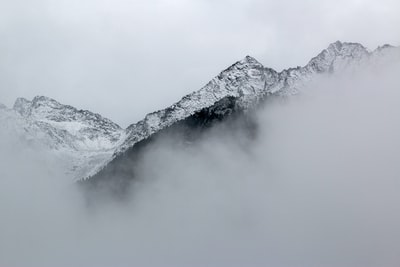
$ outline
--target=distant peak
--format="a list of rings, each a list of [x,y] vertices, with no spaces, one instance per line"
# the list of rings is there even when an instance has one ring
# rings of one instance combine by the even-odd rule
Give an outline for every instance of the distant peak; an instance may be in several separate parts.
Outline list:
[[[332,49],[341,50],[343,46],[343,43],[342,42],[338,40],[338,41],[335,42],[330,44],[328,47],[328,49]]]
[[[13,109],[21,115],[24,116],[28,115],[30,106],[31,106],[31,101],[28,100],[24,98],[20,97],[18,98],[17,98],[13,106]]]
[[[238,62],[242,63],[253,64],[261,65],[262,64],[253,57],[248,55],[240,61]]]
[[[244,59],[244,61],[251,62],[258,62],[255,58],[249,55],[246,55]]]
[[[44,108],[52,110],[52,109],[56,109],[60,108],[65,106],[64,105],[53,99],[45,96],[37,96],[32,99],[31,109],[34,111],[40,109]]]
[[[21,115],[24,116],[29,116],[32,112],[34,110],[40,107],[41,106],[46,106],[52,108],[62,106],[60,103],[53,99],[45,96],[35,96],[31,101],[21,97],[17,98],[14,104],[13,109]]]
[[[238,61],[228,68],[221,73],[229,72],[233,70],[243,70],[248,69],[263,68],[263,65],[254,58],[248,55],[246,57],[239,61]]]
[[[0,104],[0,109],[7,109],[7,106],[1,103]]]
[[[384,45],[380,47],[384,49],[387,48],[397,48],[395,46],[388,44],[384,44]]]
[[[367,50],[362,44],[358,43],[350,42],[345,42],[337,41],[333,43],[332,43],[328,46],[327,50],[336,52],[338,54],[343,54],[343,52],[345,52],[357,50],[362,50],[366,52],[367,52]]]
[[[14,106],[19,105],[29,104],[31,101],[27,100],[27,99],[22,97],[18,97],[15,102],[14,105]]]
[[[389,44],[385,44],[381,46],[378,46],[375,51],[380,51],[388,49],[398,48]]]
[[[44,103],[42,102],[46,103],[48,102],[55,103],[59,104],[60,103],[55,100],[46,96],[35,96],[32,101],[34,103]]]
[[[332,43],[318,55],[310,60],[310,62],[306,65],[315,71],[320,72],[324,72],[333,70],[335,62],[337,61],[350,60],[350,61],[356,59],[361,60],[361,59],[369,56],[369,51],[362,44],[356,43],[336,41],[337,42]]]

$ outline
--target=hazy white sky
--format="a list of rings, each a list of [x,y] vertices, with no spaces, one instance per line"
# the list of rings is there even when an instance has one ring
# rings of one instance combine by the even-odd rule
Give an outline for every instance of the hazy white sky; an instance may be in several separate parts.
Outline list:
[[[216,0],[150,0],[146,1],[126,0],[0,0],[0,101],[10,106],[18,95],[30,98],[40,94],[52,97],[63,103],[97,112],[125,126],[140,119],[147,113],[167,106],[176,101],[185,94],[200,88],[223,69],[248,54],[255,57],[266,66],[279,69],[306,64],[310,58],[336,40],[360,42],[371,49],[386,43],[400,45],[400,2],[396,0],[278,0],[246,0],[238,1]]]

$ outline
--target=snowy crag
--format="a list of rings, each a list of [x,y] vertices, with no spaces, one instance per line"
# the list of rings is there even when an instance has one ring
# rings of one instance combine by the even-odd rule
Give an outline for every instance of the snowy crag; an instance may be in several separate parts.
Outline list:
[[[261,102],[270,97],[288,97],[302,91],[310,81],[314,80],[319,76],[356,69],[360,66],[385,64],[389,61],[400,61],[400,48],[388,45],[384,45],[371,52],[359,43],[345,43],[337,41],[310,60],[308,64],[302,67],[291,68],[278,72],[270,68],[266,68],[254,58],[247,56],[242,60],[237,62],[222,72],[199,90],[185,96],[179,101],[167,108],[146,115],[144,119],[123,129],[111,121],[89,111],[79,110],[67,105],[63,105],[52,99],[45,97],[36,97],[31,101],[21,98],[17,99],[13,108],[9,109],[0,104],[0,119],[16,129],[19,135],[42,142],[54,152],[62,155],[68,163],[66,169],[74,179],[81,179],[83,184],[89,185],[108,184],[113,180],[113,176],[123,165],[132,163],[146,145],[156,136],[172,129],[181,128],[191,131],[198,131],[211,125],[215,122],[222,121],[235,114],[245,113],[254,109]],[[127,185],[126,181],[132,179],[134,175],[131,167],[128,171],[123,171],[116,192]]]
[[[53,152],[55,157],[59,158],[65,166],[65,171],[73,179],[77,180],[90,175],[94,169],[98,166],[106,163],[113,154],[115,149],[123,140],[125,133],[118,125],[109,120],[87,110],[79,110],[73,107],[67,105],[63,105],[50,98],[42,96],[37,96],[31,101],[21,98],[17,99],[12,109],[9,109],[4,106],[0,111],[0,117],[3,127],[6,126],[8,130],[12,129],[17,136],[24,142],[45,147]]]

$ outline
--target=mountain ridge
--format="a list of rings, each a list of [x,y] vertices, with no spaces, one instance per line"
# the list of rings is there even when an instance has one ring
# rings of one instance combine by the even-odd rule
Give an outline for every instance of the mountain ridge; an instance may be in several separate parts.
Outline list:
[[[64,105],[51,98],[44,96],[37,96],[30,100],[23,98],[17,98],[12,109],[4,108],[1,113],[2,121],[7,121],[8,127],[14,129],[16,133],[24,139],[27,138],[51,150],[65,162],[66,168],[66,173],[71,175],[75,181],[90,174],[95,165],[102,164],[112,155],[113,149],[117,146],[124,135],[124,130],[119,126],[108,119],[98,114],[85,110],[79,110],[69,105]]]
[[[213,109],[214,105],[227,98],[232,97],[235,101],[228,101],[230,105],[244,113],[254,108],[261,101],[269,96],[287,97],[300,92],[307,83],[319,75],[329,74],[353,69],[368,63],[369,60],[374,58],[376,49],[372,53],[359,43],[343,43],[338,41],[331,44],[302,67],[291,68],[278,72],[270,68],[266,68],[251,56],[247,56],[226,69],[199,90],[185,96],[179,101],[165,109],[150,113],[142,120],[128,127],[127,138],[115,152],[109,162],[98,170],[95,176],[87,178],[97,184],[96,180],[107,183],[108,176],[112,176],[119,168],[123,168],[123,164],[115,163],[122,160],[125,165],[127,157],[138,158],[134,153],[143,153],[135,149],[136,143],[140,147],[146,146],[151,140],[152,136],[164,131],[185,120],[198,120],[199,113],[208,113],[212,117],[219,117],[205,110]],[[134,171],[122,175],[128,179],[134,178]],[[119,180],[117,184],[125,184],[125,181]],[[382,50],[387,50],[390,46],[385,46]],[[191,107],[187,110],[181,107]],[[201,123],[201,119],[196,123]]]
[[[262,78],[265,82],[263,91],[259,92],[261,96],[267,94],[273,94],[279,91],[282,94],[292,94],[298,92],[286,91],[287,87],[292,87],[296,84],[294,80],[301,74],[306,76],[311,74],[328,72],[332,72],[338,57],[348,58],[361,60],[363,56],[369,56],[371,53],[365,47],[358,43],[351,43],[337,41],[331,44],[325,49],[312,59],[303,67],[285,69],[280,72],[278,72],[273,69],[264,67],[261,63],[254,58],[248,55],[243,59],[233,64],[222,72],[199,90],[193,92],[185,96],[179,101],[164,109],[153,112],[146,115],[145,119],[130,125],[126,129],[131,129],[142,124],[146,124],[146,117],[150,117],[156,114],[178,106],[187,99],[198,98],[199,91],[207,91],[208,87],[213,87],[212,93],[215,94],[219,86],[215,84],[216,80],[222,80],[224,76],[229,76],[228,79],[234,82],[238,78],[231,72],[237,70],[252,70],[263,69]],[[201,108],[208,105],[213,101],[216,102],[219,97],[207,96],[206,94],[204,104],[200,103]],[[232,94],[239,93],[231,90],[227,90],[225,96]],[[309,77],[300,77],[307,82]],[[383,50],[389,46],[382,46]]]
[[[213,106],[218,106],[227,101],[237,109],[246,112],[254,108],[261,101],[269,96],[287,97],[299,93],[306,84],[317,76],[338,72],[364,64],[371,60],[382,57],[393,50],[399,51],[399,47],[384,45],[370,51],[361,44],[336,41],[331,44],[308,62],[305,66],[285,69],[280,72],[264,66],[254,58],[248,55],[231,65],[215,77],[199,90],[186,95],[168,107],[148,114],[141,120],[128,126],[123,130],[119,125],[100,115],[86,110],[79,110],[71,106],[62,104],[51,98],[44,96],[37,96],[30,100],[23,98],[17,98],[12,109],[0,105],[0,110],[15,113],[19,120],[26,122],[25,128],[31,128],[30,132],[41,131],[45,133],[46,137],[54,141],[50,146],[54,149],[74,154],[74,163],[72,167],[75,180],[89,179],[99,173],[111,162],[140,142],[148,138],[158,132],[205,110],[213,111]]]

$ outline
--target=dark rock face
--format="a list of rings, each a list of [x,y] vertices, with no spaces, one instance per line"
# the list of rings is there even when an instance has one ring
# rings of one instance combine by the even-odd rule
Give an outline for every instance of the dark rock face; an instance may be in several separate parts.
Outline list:
[[[127,194],[135,181],[140,178],[137,175],[137,171],[140,167],[141,161],[148,148],[158,141],[172,137],[176,146],[186,146],[195,143],[205,137],[210,130],[223,124],[227,128],[233,130],[228,132],[237,133],[239,128],[243,135],[240,136],[249,140],[256,138],[257,126],[253,117],[252,111],[245,111],[237,105],[237,98],[229,96],[222,99],[210,107],[202,109],[189,117],[174,124],[160,131],[137,143],[125,152],[116,157],[103,169],[93,176],[85,180],[80,181],[79,184],[93,195],[109,195],[119,198],[124,198]]]
[[[125,131],[126,137],[121,144],[115,150],[113,156],[90,177],[80,182],[85,188],[89,188],[99,192],[106,191],[121,196],[128,191],[132,181],[139,179],[137,172],[142,157],[145,153],[146,149],[160,139],[172,136],[181,143],[187,145],[200,139],[216,125],[223,125],[227,127],[235,127],[234,131],[245,131],[248,138],[254,138],[257,133],[257,126],[249,115],[261,105],[270,99],[276,98],[283,99],[301,92],[308,83],[319,76],[349,70],[373,61],[383,53],[370,52],[360,44],[354,43],[343,43],[338,41],[330,45],[315,57],[310,60],[308,64],[302,67],[291,68],[278,72],[270,68],[266,68],[254,58],[248,56],[234,64],[222,72],[199,90],[185,96],[179,101],[165,109],[150,113],[142,120],[129,126]],[[383,51],[391,49],[384,46]]]

